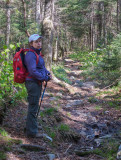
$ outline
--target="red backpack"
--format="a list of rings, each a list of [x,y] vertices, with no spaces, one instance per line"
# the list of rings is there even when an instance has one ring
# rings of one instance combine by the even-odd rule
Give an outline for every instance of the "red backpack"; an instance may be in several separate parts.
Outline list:
[[[21,48],[18,52],[16,52],[15,56],[14,54],[13,63],[14,78],[14,82],[19,83],[24,83],[26,78],[28,75],[29,74],[24,63],[25,52],[29,51],[34,52],[37,58],[36,60],[36,64],[38,64],[39,58],[39,56],[34,50],[30,49],[25,49]]]

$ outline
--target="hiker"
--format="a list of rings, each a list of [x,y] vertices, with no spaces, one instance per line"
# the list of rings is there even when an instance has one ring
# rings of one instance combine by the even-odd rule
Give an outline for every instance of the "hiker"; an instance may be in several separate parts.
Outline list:
[[[29,41],[30,49],[34,50],[39,56],[38,64],[36,61],[37,57],[34,52],[30,51],[27,52],[24,61],[26,66],[29,73],[30,74],[26,77],[25,84],[27,90],[28,96],[28,104],[29,102],[27,118],[26,123],[26,133],[27,137],[34,137],[38,138],[43,136],[38,132],[39,127],[37,121],[37,115],[36,117],[38,110],[39,104],[39,100],[41,95],[42,87],[42,83],[48,82],[51,78],[51,74],[50,73],[45,67],[44,59],[42,57],[40,53],[42,45],[41,39],[42,41],[42,36],[39,36],[38,34],[34,34],[29,37]]]

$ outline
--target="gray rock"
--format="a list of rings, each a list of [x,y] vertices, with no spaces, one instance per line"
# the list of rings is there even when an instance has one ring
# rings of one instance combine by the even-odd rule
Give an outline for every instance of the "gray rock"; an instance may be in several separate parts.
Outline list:
[[[71,103],[71,105],[79,105],[83,103],[83,100],[69,100],[69,103]]]
[[[73,106],[69,104],[68,104],[64,107],[69,108]]]
[[[90,88],[88,89],[93,89],[95,87],[95,83],[93,82],[85,82],[84,84],[83,82],[83,87]]]
[[[63,96],[62,93],[59,92],[55,95],[58,96],[62,97]]]
[[[103,141],[103,139],[97,138],[99,139],[95,139],[94,142],[96,143],[97,147],[99,147]]]
[[[76,78],[73,76],[71,76],[70,79],[73,80]]]
[[[100,146],[101,143],[105,141],[105,139],[109,139],[110,138],[111,140],[112,136],[113,135],[109,134],[107,135],[106,135],[94,140],[97,145],[97,147]]]
[[[71,96],[66,96],[66,99],[71,99]]]
[[[87,135],[86,132],[82,131],[80,133],[81,136],[85,137]]]
[[[106,111],[103,113],[108,114],[109,114],[109,111]]]
[[[50,97],[49,100],[52,101],[56,100],[56,97]]]
[[[82,87],[83,86],[83,82],[79,81],[81,80],[76,80],[74,86]]]
[[[83,104],[83,101],[81,100],[68,100],[69,103],[64,107],[68,108],[74,106]]]
[[[43,95],[48,97],[53,95],[51,94],[46,92],[47,93],[43,93],[45,94]]]
[[[120,144],[117,154],[117,159],[120,160],[121,160],[121,146]]]
[[[110,134],[100,137],[100,139],[106,139],[114,137]]]
[[[55,154],[48,154],[49,160],[54,160],[55,158]]]

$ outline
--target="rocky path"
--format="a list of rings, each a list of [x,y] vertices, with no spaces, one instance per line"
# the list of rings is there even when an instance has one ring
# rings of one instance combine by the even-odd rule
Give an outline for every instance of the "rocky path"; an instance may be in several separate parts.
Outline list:
[[[41,109],[41,113],[38,119],[38,123],[42,125],[41,133],[46,133],[49,137],[44,137],[40,139],[32,138],[29,139],[25,137],[24,130],[26,119],[27,105],[24,101],[18,104],[7,112],[3,124],[3,126],[12,138],[21,140],[23,144],[14,144],[11,149],[7,154],[8,160],[97,160],[106,159],[101,155],[96,155],[96,149],[100,147],[102,144],[106,146],[105,143],[107,140],[117,139],[117,143],[119,146],[121,136],[120,132],[121,126],[121,112],[112,108],[109,109],[105,100],[101,97],[96,98],[96,93],[100,92],[98,87],[97,89],[97,83],[94,81],[85,80],[82,75],[81,64],[70,59],[65,59],[65,66],[67,69],[68,79],[71,81],[72,85],[68,85],[69,88],[65,88],[65,87],[53,81],[49,82],[42,105]],[[72,90],[74,92],[68,92]],[[50,136],[52,138],[51,142]]]

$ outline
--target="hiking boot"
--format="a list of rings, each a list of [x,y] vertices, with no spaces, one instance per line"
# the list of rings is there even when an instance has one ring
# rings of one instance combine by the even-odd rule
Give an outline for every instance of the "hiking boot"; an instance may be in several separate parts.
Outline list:
[[[37,135],[27,135],[27,138],[43,138],[43,134],[39,133],[35,134]]]
[[[38,132],[35,136],[35,138],[43,138],[43,134],[39,133]]]

